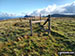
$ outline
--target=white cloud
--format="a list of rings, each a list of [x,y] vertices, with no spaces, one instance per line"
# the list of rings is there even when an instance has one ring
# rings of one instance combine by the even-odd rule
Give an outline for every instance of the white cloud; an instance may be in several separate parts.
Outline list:
[[[62,5],[59,5],[59,6],[55,4],[53,5],[48,5],[46,8],[38,9],[32,12],[28,13],[29,12],[25,13],[24,12],[16,14],[12,13],[13,14],[8,13],[0,12],[0,17],[9,16],[25,16],[25,14],[29,15],[33,15],[38,16],[41,14],[43,15],[54,14],[64,14],[62,13],[70,15],[71,13],[71,15],[74,14],[75,14],[75,2],[66,4]]]
[[[68,4],[66,4],[58,6],[56,4],[52,5],[48,5],[48,7],[42,9],[38,9],[32,12],[33,13],[29,13],[30,15],[34,15],[37,16],[35,15],[39,16],[39,14],[45,15],[52,14],[63,14],[61,13],[70,14],[70,13],[73,14],[71,13],[75,14],[75,2]]]
[[[0,12],[0,17],[10,17],[21,16],[25,16],[25,13],[17,13],[19,14],[12,13]]]
[[[16,14],[12,13],[12,14],[1,12],[0,13],[0,17],[4,17],[11,16],[16,16]]]

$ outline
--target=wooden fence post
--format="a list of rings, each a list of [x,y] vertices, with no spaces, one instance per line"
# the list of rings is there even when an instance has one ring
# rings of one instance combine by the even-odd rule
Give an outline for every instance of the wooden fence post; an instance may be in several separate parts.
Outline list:
[[[41,13],[40,15],[40,26],[41,24]]]
[[[32,32],[32,20],[30,18],[29,22],[30,24],[31,36],[33,35]]]
[[[41,21],[41,13],[40,15],[40,23]]]
[[[19,18],[21,22],[22,22],[22,18]]]
[[[51,22],[50,18],[50,15],[48,15],[48,34],[51,33],[51,27],[50,20]]]

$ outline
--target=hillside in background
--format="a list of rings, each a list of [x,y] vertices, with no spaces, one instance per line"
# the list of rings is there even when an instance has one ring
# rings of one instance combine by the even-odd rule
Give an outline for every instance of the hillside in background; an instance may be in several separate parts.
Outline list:
[[[58,52],[61,51],[75,51],[75,18],[65,17],[59,17],[55,18],[51,18],[51,33],[48,37],[48,33],[41,29],[40,29],[41,27],[40,28],[40,23],[38,23],[32,24],[33,30],[33,36],[30,36],[30,31],[29,20],[24,19],[20,18],[22,19],[12,19],[1,21],[0,22],[0,56],[58,56]],[[47,29],[47,24],[43,27],[46,29]],[[42,25],[44,22],[41,22],[41,26]],[[34,21],[38,19],[33,19]],[[46,18],[41,18],[44,19]],[[67,56],[69,56],[68,54]]]
[[[71,14],[73,15],[61,14],[54,14],[50,16],[55,17],[75,17],[75,15]]]
[[[0,14],[0,20],[4,20],[11,19],[16,18],[14,19],[18,18],[22,18],[35,17],[39,17],[40,15],[39,13],[39,16],[26,15],[24,16],[7,16],[9,15],[5,16],[1,16]],[[62,14],[56,13],[58,14],[51,14],[51,17],[75,17],[75,14]],[[42,17],[46,17],[48,16],[42,15],[40,16]]]

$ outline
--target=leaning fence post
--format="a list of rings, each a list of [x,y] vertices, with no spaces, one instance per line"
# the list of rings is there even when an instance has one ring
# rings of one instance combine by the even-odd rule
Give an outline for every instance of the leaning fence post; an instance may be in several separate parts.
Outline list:
[[[31,36],[33,35],[32,32],[32,20],[30,18],[29,22],[30,24]]]
[[[50,17],[50,15],[48,15],[48,31],[49,29],[48,34],[51,33],[51,27],[50,20],[51,22]]]

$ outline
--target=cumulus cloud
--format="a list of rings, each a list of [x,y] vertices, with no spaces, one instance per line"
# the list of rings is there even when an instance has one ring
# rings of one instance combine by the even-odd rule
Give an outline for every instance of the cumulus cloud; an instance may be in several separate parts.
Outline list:
[[[75,2],[68,4],[66,4],[58,6],[56,4],[52,5],[48,5],[47,7],[42,9],[38,9],[34,11],[31,13],[29,14],[31,15],[38,16],[40,14],[44,15],[53,14],[75,14]]]
[[[25,16],[25,14],[35,16],[39,16],[41,14],[42,15],[55,14],[64,14],[73,15],[74,14],[75,16],[75,2],[66,4],[62,5],[59,5],[59,6],[55,4],[53,5],[48,5],[47,7],[35,10],[35,11],[28,13],[24,13],[24,12],[16,14],[12,13],[12,14],[1,12],[0,13],[0,17],[9,16]]]

